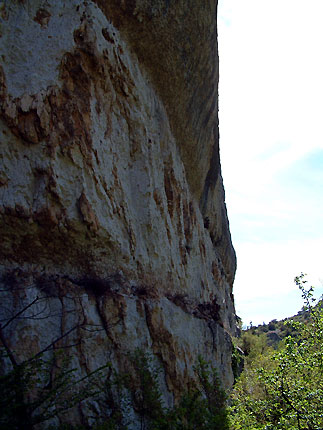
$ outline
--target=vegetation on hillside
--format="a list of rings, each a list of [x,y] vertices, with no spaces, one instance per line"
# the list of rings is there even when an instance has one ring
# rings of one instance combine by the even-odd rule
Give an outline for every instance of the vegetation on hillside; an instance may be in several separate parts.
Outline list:
[[[290,332],[284,336],[285,330],[280,330],[280,336],[284,338],[279,345],[269,346],[266,334],[261,332],[259,328],[249,330],[242,335],[240,344],[245,353],[245,368],[234,387],[231,397],[231,424],[233,430],[318,430],[323,428],[323,311],[321,303],[315,305],[313,297],[313,288],[306,289],[306,281],[303,274],[295,279],[296,285],[300,288],[304,302],[304,307],[302,311],[296,318],[287,319],[284,323]],[[280,328],[280,321],[275,325]]]
[[[295,315],[291,317],[285,318],[281,320],[273,319],[267,324],[264,323],[257,326],[252,325],[243,332],[246,333],[250,333],[253,335],[260,335],[264,333],[267,335],[267,341],[269,344],[271,343],[270,338],[275,336],[271,336],[271,334],[274,334],[281,340],[285,339],[288,336],[294,336],[298,334],[298,330],[297,325],[291,323],[308,323],[311,317],[311,312],[305,304],[300,311]],[[322,298],[315,303],[311,304],[311,308],[319,308],[323,306],[323,300]],[[301,275],[301,280],[302,278],[304,282],[304,275]]]

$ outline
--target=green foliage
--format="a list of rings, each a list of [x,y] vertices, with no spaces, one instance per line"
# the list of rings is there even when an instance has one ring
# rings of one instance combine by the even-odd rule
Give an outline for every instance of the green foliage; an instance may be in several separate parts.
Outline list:
[[[311,430],[323,428],[323,314],[322,307],[316,306],[313,297],[313,288],[306,289],[306,281],[303,274],[294,279],[301,292],[305,305],[306,319],[286,322],[292,328],[293,336],[287,336],[279,350],[275,352],[269,348],[259,348],[259,336],[252,336],[256,339],[251,340],[250,332],[244,341],[248,355],[246,367],[235,387],[232,394],[231,421],[232,428],[248,430],[281,430]]]
[[[199,356],[198,364],[194,369],[199,379],[200,385],[199,393],[204,402],[204,408],[206,411],[206,424],[205,429],[224,430],[229,428],[228,424],[226,402],[227,398],[226,394],[221,385],[216,369],[207,363]]]
[[[244,333],[241,337],[240,343],[240,347],[244,352],[246,357],[246,361],[251,363],[254,359],[260,355],[262,355],[269,349],[270,349],[267,342],[267,338],[265,334],[253,334],[249,331]]]
[[[12,370],[0,377],[0,430],[32,430],[36,424],[40,424],[52,430],[84,430],[90,427],[65,424],[47,427],[48,420],[66,413],[74,406],[90,398],[95,398],[95,405],[88,401],[88,406],[92,412],[92,424],[90,428],[94,430],[126,430],[129,426],[129,412],[132,406],[140,422],[140,430],[193,430],[199,428],[206,430],[229,430],[226,402],[227,398],[219,380],[216,370],[200,357],[194,369],[198,382],[195,387],[184,393],[178,404],[171,408],[166,408],[163,403],[159,382],[161,370],[155,365],[152,356],[138,349],[128,356],[132,375],[117,372],[110,364],[81,379],[76,378],[76,369],[71,368],[69,359],[59,350],[50,359],[48,353],[36,356],[22,364],[13,366]]]
[[[206,430],[229,430],[226,401],[227,397],[222,387],[215,368],[212,367],[200,357],[194,369],[198,382],[197,386],[184,393],[177,405],[167,409],[162,401],[162,397],[159,382],[161,370],[155,365],[152,356],[138,349],[129,355],[132,368],[132,379],[128,375],[118,376],[120,383],[120,388],[128,390],[136,413],[139,418],[141,430],[194,430],[198,428]],[[127,424],[122,427],[115,420],[111,429],[127,428]],[[115,410],[121,411],[119,398],[119,403],[114,403]],[[112,414],[107,422],[111,422]],[[122,396],[127,397],[124,391]]]
[[[234,379],[234,381],[238,381],[237,380],[240,375],[242,371],[244,366],[244,361],[243,352],[239,347],[239,349],[234,345],[233,345],[231,362],[232,360],[232,368]]]
[[[4,341],[0,352],[7,363],[11,363],[11,369],[0,377],[0,430],[33,430],[37,424],[45,427],[50,419],[62,416],[81,402],[86,403],[90,413],[91,425],[83,427],[63,424],[58,427],[52,426],[51,430],[127,430],[135,415],[139,422],[141,430],[316,430],[323,429],[323,308],[313,300],[313,288],[307,289],[304,274],[294,279],[304,298],[304,307],[295,319],[287,319],[284,324],[285,337],[276,350],[268,345],[266,331],[274,328],[282,333],[281,322],[274,320],[268,326],[254,327],[243,333],[233,349],[232,363],[236,381],[231,397],[231,405],[228,409],[226,394],[222,388],[216,369],[199,357],[194,369],[197,384],[181,394],[181,399],[170,409],[163,404],[160,385],[161,371],[155,364],[154,357],[138,349],[128,355],[129,374],[119,373],[109,364],[82,378],[78,378],[76,369],[72,368],[68,355],[60,351],[51,352],[46,350],[21,363],[17,363],[14,353]],[[238,348],[243,349],[245,367],[240,377],[241,355]]]
[[[284,339],[288,336],[297,336],[298,332],[296,322],[307,323],[310,318],[310,313],[308,308],[305,304],[300,311],[295,316],[291,317],[278,321],[275,319],[271,321],[267,324],[264,323],[257,326],[254,326],[243,332],[245,333],[249,333],[258,335],[264,333],[275,332],[280,339]],[[323,303],[322,298],[315,303],[313,301],[311,305],[313,309],[322,307]],[[304,280],[304,275],[301,275],[301,280]],[[294,324],[290,324],[291,321]],[[299,278],[299,277],[294,280]]]
[[[163,408],[160,389],[158,381],[161,370],[154,365],[152,356],[139,349],[136,349],[133,354],[130,354],[130,359],[134,368],[135,376],[137,380],[137,387],[130,387],[133,400],[134,407],[140,418],[141,426],[141,430],[146,430],[150,421],[158,419],[163,413]]]
[[[199,356],[197,365],[193,368],[198,379],[198,383],[196,387],[184,393],[178,405],[170,409],[163,411],[163,414],[153,421],[150,428],[153,430],[194,430],[199,428],[205,430],[229,430],[228,414],[226,402],[227,398],[225,391],[223,390],[215,368],[212,367]]]
[[[274,321],[271,321],[268,325],[268,329],[271,331],[275,330],[276,329],[276,325]]]
[[[95,400],[98,407],[93,407],[90,402],[88,406],[92,411],[92,420],[95,424],[91,425],[91,429],[100,430],[126,430],[129,423],[127,419],[128,418],[131,405],[131,399],[129,393],[129,387],[130,383],[129,379],[129,375],[120,373],[110,366],[109,366],[108,371],[101,380],[96,383],[99,390],[100,394]]]

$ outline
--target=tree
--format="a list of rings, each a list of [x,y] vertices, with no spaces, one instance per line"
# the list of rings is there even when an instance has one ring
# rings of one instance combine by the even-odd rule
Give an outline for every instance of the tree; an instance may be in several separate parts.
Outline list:
[[[321,306],[315,305],[316,301],[313,297],[313,288],[306,289],[306,281],[303,274],[295,278],[295,283],[301,291],[308,317],[306,321],[298,321],[286,322],[294,329],[293,336],[287,336],[278,352],[269,351],[258,354],[245,370],[233,391],[232,399],[231,418],[234,429],[256,430],[260,429],[313,430],[322,429],[323,423],[323,311]]]

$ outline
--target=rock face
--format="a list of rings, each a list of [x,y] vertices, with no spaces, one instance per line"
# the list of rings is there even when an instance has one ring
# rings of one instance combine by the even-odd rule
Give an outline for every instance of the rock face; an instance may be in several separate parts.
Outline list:
[[[5,337],[21,361],[59,338],[57,347],[77,341],[78,345],[67,349],[82,374],[111,360],[119,369],[126,365],[126,353],[138,347],[153,353],[165,373],[163,391],[166,400],[171,403],[194,378],[192,367],[199,354],[216,365],[226,387],[232,383],[230,334],[236,329],[232,290],[236,262],[228,226],[220,168],[218,142],[217,90],[218,74],[216,8],[216,0],[195,1],[143,0],[18,0],[1,3],[0,74],[0,157],[1,239],[0,243],[2,320],[7,320],[38,298],[21,319],[15,318],[4,330]],[[103,329],[91,333],[81,328],[86,323]]]

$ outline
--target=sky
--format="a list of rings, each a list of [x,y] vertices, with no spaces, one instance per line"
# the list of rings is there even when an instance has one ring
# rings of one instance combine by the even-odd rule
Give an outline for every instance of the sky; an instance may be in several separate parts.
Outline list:
[[[308,274],[308,285],[314,285],[317,297],[323,294],[323,51],[322,0],[219,0],[218,21],[220,69],[219,96],[220,150],[222,169],[231,234],[237,257],[237,272],[233,290],[237,314],[241,317],[245,325],[266,323],[273,319],[280,319],[296,314],[302,307],[301,295],[294,283],[294,277],[302,272]]]

